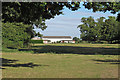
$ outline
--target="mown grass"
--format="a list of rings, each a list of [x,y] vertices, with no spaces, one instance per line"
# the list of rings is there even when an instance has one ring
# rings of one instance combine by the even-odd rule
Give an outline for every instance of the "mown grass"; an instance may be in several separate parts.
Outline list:
[[[40,46],[44,45],[48,45],[52,46],[50,45],[57,46],[73,46],[86,47],[95,47],[108,48],[120,48],[120,45],[118,44],[95,44],[83,43],[85,44],[81,43],[82,44],[78,43],[80,44],[34,44],[34,46]]]
[[[24,51],[30,51],[36,54],[43,53],[48,53],[63,54],[77,54],[92,55],[98,54],[107,55],[119,55],[120,49],[118,48],[118,44],[35,44],[35,45],[29,48],[25,48],[21,49],[18,50],[23,52]]]
[[[24,51],[19,51],[19,49],[14,49],[13,53],[12,50],[9,52],[9,50],[5,52],[5,48],[2,54],[3,57],[2,58],[3,62],[1,63],[3,64],[2,69],[2,74],[3,78],[117,78],[118,76],[118,66],[120,62],[118,59],[118,55],[109,55],[110,51],[106,50],[107,55],[101,54],[94,54],[90,55],[85,55],[85,53],[87,54],[89,51],[89,53],[93,53],[96,51],[101,50],[101,46],[102,47],[105,49],[112,49],[113,51],[117,51],[117,46],[112,44],[112,45],[107,46],[108,44],[103,45],[99,44],[98,45],[94,44],[53,44],[35,44],[34,46]],[[74,51],[78,52],[79,50],[79,54],[72,54],[76,52]],[[103,49],[102,51],[104,52],[99,51],[99,52],[104,53],[106,52]],[[83,54],[82,56],[81,51],[84,51],[84,56]],[[42,53],[40,54],[32,54],[36,52],[38,53]],[[52,50],[53,48],[53,51],[49,52],[49,50]],[[34,51],[33,49],[37,50],[39,51]],[[57,54],[57,51],[61,53]],[[45,52],[40,52],[43,50]],[[73,53],[71,52],[72,50],[73,52]],[[65,52],[67,53],[62,53]],[[115,52],[110,52],[113,53]],[[45,53],[47,52],[47,54]],[[45,48],[46,47],[48,48]],[[86,48],[87,47],[89,48]],[[46,52],[45,51],[46,49]]]

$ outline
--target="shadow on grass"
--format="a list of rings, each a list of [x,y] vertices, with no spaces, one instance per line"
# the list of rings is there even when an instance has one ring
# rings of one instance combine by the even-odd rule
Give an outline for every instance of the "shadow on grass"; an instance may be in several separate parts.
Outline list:
[[[48,53],[63,54],[77,54],[92,55],[100,54],[105,55],[119,55],[120,49],[118,48],[106,48],[96,47],[98,48],[94,47],[83,47],[69,46],[54,46],[46,45],[44,46],[33,46],[29,49],[19,49],[19,51],[33,51],[35,53]]]
[[[0,69],[4,69],[6,68],[1,68],[4,67],[26,67],[33,68],[37,66],[50,66],[48,65],[40,65],[32,63],[28,63],[22,64],[14,63],[19,60],[14,60],[8,59],[0,58],[0,60],[2,60],[2,67],[1,66]]]
[[[120,60],[114,60],[108,59],[104,60],[92,59],[93,61],[102,62],[107,62],[111,64],[120,64]],[[98,64],[102,64],[100,63],[95,63]]]

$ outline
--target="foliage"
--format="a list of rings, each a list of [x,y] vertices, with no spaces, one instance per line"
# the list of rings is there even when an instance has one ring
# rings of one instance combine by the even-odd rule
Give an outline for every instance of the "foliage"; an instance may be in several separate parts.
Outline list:
[[[44,36],[38,32],[38,35],[37,33],[38,37],[42,38]]]
[[[120,13],[118,13],[117,17],[117,21],[119,21],[120,23]]]
[[[98,42],[104,41],[108,41],[108,43],[112,43],[112,41],[116,41],[114,42],[118,41],[118,43],[120,39],[119,36],[119,30],[118,32],[119,28],[119,24],[120,24],[117,20],[116,22],[116,18],[112,16],[108,16],[110,17],[107,19],[106,19],[103,17],[98,18],[97,21],[97,22],[91,17],[86,18],[84,17],[80,20],[84,23],[78,26],[78,28],[80,28],[81,35],[81,39],[84,41],[93,42],[97,41]]]
[[[24,46],[28,45],[29,40],[33,37],[32,27],[29,25],[25,25],[22,23],[12,23],[6,22],[8,23],[2,23],[2,45],[5,47],[11,47],[15,48],[26,47]]]
[[[81,41],[79,38],[75,37],[73,37],[73,40],[75,40],[75,43],[80,43]]]
[[[84,4],[82,5],[86,6],[84,7],[90,10],[91,9],[94,11],[92,12],[100,11],[105,12],[109,11],[114,14],[115,14],[115,13],[120,11],[120,2],[84,2]],[[120,21],[120,12],[117,17],[118,17],[117,20]]]
[[[30,43],[34,43],[32,44],[39,43],[43,43],[43,40],[30,40]]]
[[[95,28],[96,23],[92,17],[91,16],[88,18],[84,18],[84,16],[81,20],[81,22],[85,23],[84,24],[77,26],[80,27],[81,35],[82,40],[89,41],[95,41],[96,39],[96,26]]]
[[[61,41],[57,41],[56,43],[61,43]]]
[[[35,24],[35,25],[43,30],[47,28],[47,26],[45,24],[45,19],[49,19],[54,18],[54,16],[58,15],[63,14],[61,10],[66,6],[68,8],[74,11],[80,8],[79,5],[81,3],[77,2],[3,2],[2,5],[2,13],[3,13],[2,17],[4,20],[4,22],[23,22],[25,24]]]
[[[53,18],[57,15],[63,14],[62,11],[63,8],[66,7],[73,11],[78,10],[80,7],[80,2],[3,2],[2,5],[2,13],[3,13],[2,17],[4,20],[4,22],[8,21],[11,22],[15,22],[13,21],[20,22],[21,22],[29,24],[34,23],[38,26],[39,24],[45,28],[46,27],[45,24],[45,19],[49,19]],[[89,9],[93,9],[93,12],[99,11],[103,11],[104,12],[109,11],[114,14],[114,13],[119,12],[120,8],[120,3],[118,2],[84,2],[84,4],[82,4],[86,7],[85,8]]]
[[[89,9],[93,9],[93,12],[100,11],[106,12],[107,11],[111,11],[112,14],[113,12],[113,14],[119,11],[120,9],[120,3],[118,2],[84,2],[84,4],[82,4],[86,7],[85,8]]]

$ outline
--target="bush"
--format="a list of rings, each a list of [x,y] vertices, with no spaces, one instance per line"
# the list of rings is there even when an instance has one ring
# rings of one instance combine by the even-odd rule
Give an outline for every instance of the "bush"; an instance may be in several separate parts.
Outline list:
[[[27,45],[28,45],[29,42],[32,37],[33,37],[32,26],[28,25],[24,25],[23,23],[10,23],[6,22],[8,23],[2,23],[2,43],[3,47],[8,47],[17,48],[21,48]]]
[[[34,43],[32,44],[39,43],[43,43],[43,40],[30,40],[30,43]]]
[[[86,44],[90,43],[87,41],[81,41],[80,43]]]

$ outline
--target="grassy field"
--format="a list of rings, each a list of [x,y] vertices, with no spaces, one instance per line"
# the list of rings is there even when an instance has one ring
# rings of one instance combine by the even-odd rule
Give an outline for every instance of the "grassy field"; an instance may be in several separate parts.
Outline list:
[[[2,70],[2,74],[3,78],[117,78],[118,76],[118,66],[120,62],[118,59],[118,55],[120,50],[118,49],[118,45],[116,44],[35,44],[35,45],[25,49],[3,49],[2,58],[2,65],[3,63]]]

